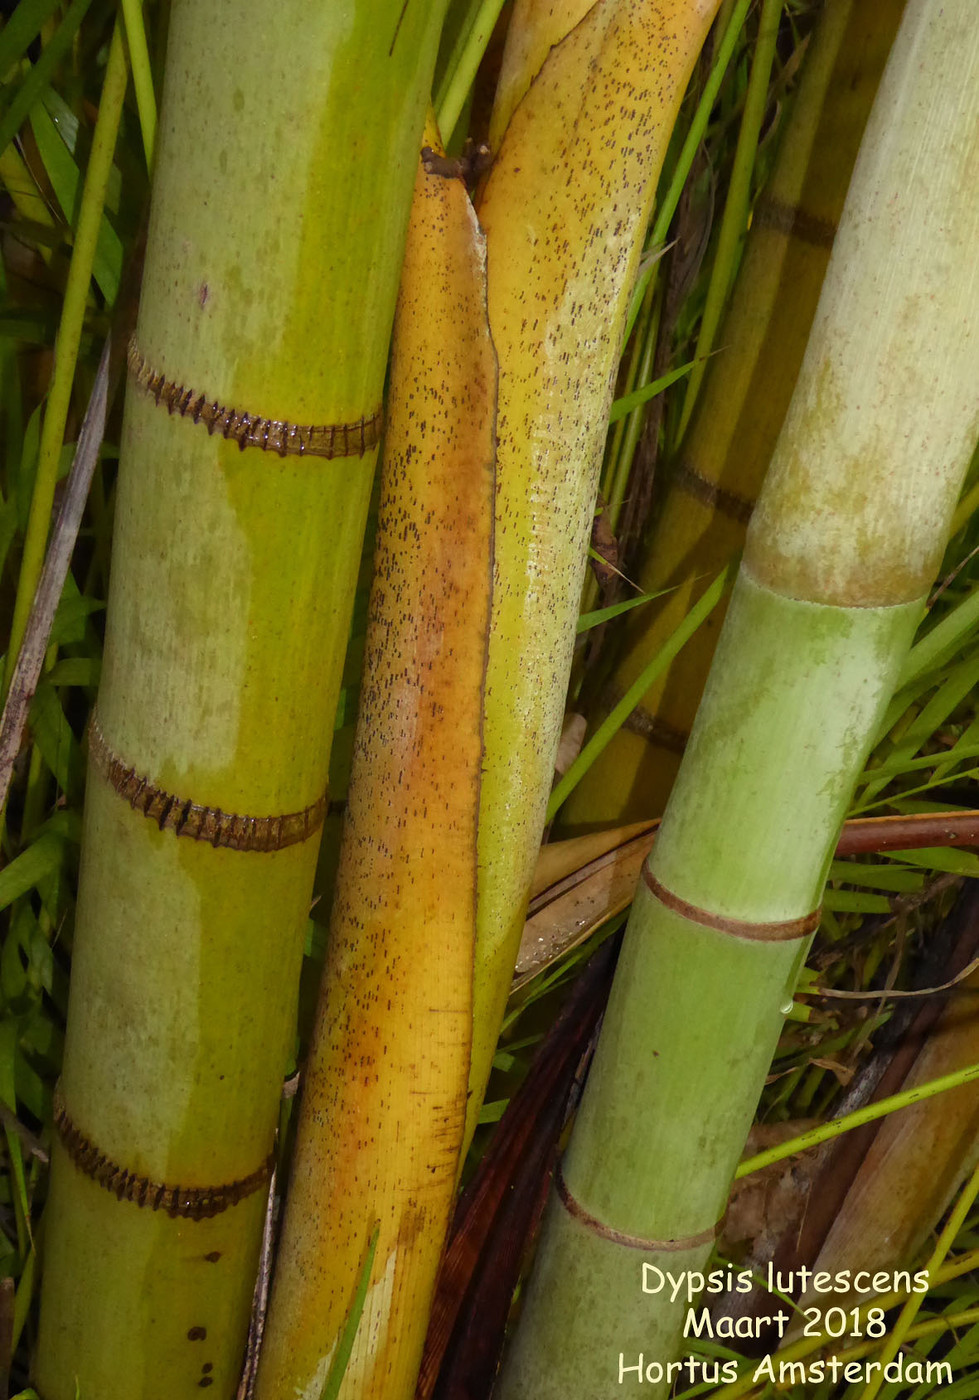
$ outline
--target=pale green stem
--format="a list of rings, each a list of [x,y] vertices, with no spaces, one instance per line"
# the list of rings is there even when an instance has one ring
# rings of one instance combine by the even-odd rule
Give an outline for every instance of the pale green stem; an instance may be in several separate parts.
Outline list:
[[[838,1119],[833,1120],[741,1162],[735,1173],[735,1179],[740,1179],[782,1160],[831,1140],[865,1124],[887,1116],[911,1105],[979,1079],[979,1063],[935,1079],[875,1102]]]
[[[113,33],[100,104],[85,180],[55,351],[53,371],[40,441],[38,466],[27,527],[7,655],[3,692],[8,689],[42,569],[62,446],[98,238],[127,83],[127,65],[121,27],[118,21]]]
[[[736,269],[740,247],[747,230],[752,175],[761,127],[767,103],[769,81],[779,27],[782,0],[763,0],[758,36],[730,182],[695,352],[695,363],[688,382],[676,435],[676,445],[682,441],[696,401]]]
[[[121,5],[138,109],[147,169],[152,171],[157,119],[157,107],[145,28],[142,11],[141,0],[121,0]]]
[[[449,144],[459,119],[487,44],[503,7],[504,0],[483,0],[457,60],[451,64],[436,104],[437,121],[445,143]]]

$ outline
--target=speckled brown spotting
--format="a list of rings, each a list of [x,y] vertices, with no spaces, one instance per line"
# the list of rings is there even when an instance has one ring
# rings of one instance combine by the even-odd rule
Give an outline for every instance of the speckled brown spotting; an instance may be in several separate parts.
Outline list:
[[[559,1164],[555,1170],[554,1183],[558,1196],[568,1213],[587,1228],[592,1233],[617,1244],[650,1252],[678,1252],[700,1248],[713,1242],[719,1235],[723,1222],[719,1222],[696,1235],[677,1239],[665,1240],[649,1240],[617,1230],[594,1217],[573,1197],[564,1180]]]
[[[56,1089],[54,1107],[54,1125],[67,1154],[77,1169],[121,1200],[125,1199],[139,1206],[164,1211],[172,1218],[199,1220],[215,1216],[267,1185],[273,1166],[274,1154],[270,1154],[261,1167],[246,1177],[228,1184],[200,1187],[185,1187],[156,1182],[117,1165],[80,1131],[72,1121]]]
[[[301,811],[281,815],[257,817],[226,812],[219,808],[198,804],[165,791],[112,753],[99,726],[97,715],[93,714],[89,729],[89,750],[94,766],[131,807],[151,820],[162,830],[171,830],[177,835],[236,850],[268,853],[303,842],[320,830],[327,805],[325,795]]]
[[[694,923],[719,930],[750,941],[779,942],[802,938],[816,931],[821,917],[821,908],[817,908],[804,916],[791,920],[760,922],[745,921],[727,917],[689,903],[662,885],[649,870],[648,865],[643,865],[642,876],[644,882],[661,904]]]
[[[252,447],[275,452],[281,457],[288,455],[310,455],[329,459],[363,455],[380,443],[382,415],[380,408],[369,418],[363,418],[353,423],[300,425],[263,417],[224,406],[202,394],[155,373],[147,363],[133,337],[128,346],[128,367],[135,383],[153,397],[157,404],[164,404],[169,412],[189,417],[196,423],[203,423],[210,435],[217,431],[225,438],[237,442],[240,449]]]
[[[746,526],[751,519],[754,503],[734,492],[722,488],[698,472],[686,462],[681,460],[675,466],[674,486],[709,508]]]

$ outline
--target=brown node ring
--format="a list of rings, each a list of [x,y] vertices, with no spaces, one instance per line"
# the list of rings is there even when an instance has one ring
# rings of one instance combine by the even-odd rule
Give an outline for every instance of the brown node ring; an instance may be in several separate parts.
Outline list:
[[[217,431],[226,439],[236,441],[242,452],[247,446],[275,452],[281,457],[288,455],[310,455],[329,459],[353,456],[362,457],[380,442],[382,417],[380,408],[371,416],[351,423],[300,425],[230,408],[152,370],[139,349],[133,336],[128,345],[128,367],[136,385],[154,398],[156,403],[165,405],[169,413],[190,417],[194,423],[204,423],[210,436]]]
[[[199,1220],[215,1216],[267,1185],[274,1162],[274,1153],[270,1154],[260,1168],[245,1177],[230,1183],[200,1187],[179,1186],[154,1181],[122,1167],[114,1162],[72,1122],[60,1094],[60,1089],[55,1089],[54,1126],[67,1155],[78,1170],[121,1200],[125,1199],[141,1207],[165,1211],[172,1218]]]
[[[753,502],[735,492],[722,487],[699,472],[688,461],[680,460],[675,467],[674,482],[677,488],[703,505],[745,526],[749,523],[754,507]]]
[[[650,1252],[681,1252],[700,1248],[712,1243],[719,1236],[724,1220],[693,1236],[666,1240],[650,1240],[618,1230],[590,1214],[571,1193],[564,1179],[560,1162],[554,1171],[554,1183],[557,1194],[566,1211],[592,1233],[619,1245]]]
[[[133,810],[141,813],[163,830],[171,830],[177,835],[240,851],[267,853],[304,842],[322,827],[326,808],[325,794],[301,811],[279,815],[259,817],[225,812],[220,808],[197,803],[168,792],[140,774],[111,751],[99,725],[97,714],[93,713],[89,728],[89,751],[94,767]]]
[[[642,868],[642,879],[653,895],[662,905],[690,921],[749,941],[766,942],[784,942],[807,937],[817,930],[821,918],[821,906],[796,919],[767,922],[752,922],[725,916],[689,903],[662,884],[651,872],[647,863]]]

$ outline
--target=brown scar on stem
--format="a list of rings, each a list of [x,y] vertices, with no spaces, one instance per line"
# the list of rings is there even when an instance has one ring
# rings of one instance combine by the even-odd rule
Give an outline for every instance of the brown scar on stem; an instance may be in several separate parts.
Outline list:
[[[326,807],[326,794],[299,812],[258,817],[226,812],[219,808],[196,803],[167,792],[115,755],[108,746],[95,713],[89,725],[89,751],[94,767],[133,810],[141,813],[163,830],[171,830],[177,835],[240,851],[268,853],[305,841],[318,832],[323,823]]]
[[[800,207],[782,201],[771,195],[763,195],[758,201],[752,214],[752,225],[760,225],[817,247],[832,248],[835,239],[836,225],[832,222],[807,212]]]
[[[656,746],[679,755],[684,753],[689,738],[689,734],[650,712],[640,704],[624,719],[622,727]],[[622,699],[625,692],[617,686],[608,685],[602,695],[602,703],[609,714]]]
[[[451,157],[438,153],[429,146],[422,147],[420,157],[426,173],[444,178],[461,178],[469,188],[474,187],[478,180],[492,165],[493,158],[489,146],[484,143],[475,144],[470,137],[462,154],[457,157]]]
[[[116,1164],[73,1123],[61,1098],[60,1089],[56,1087],[54,1103],[54,1125],[60,1141],[73,1165],[82,1173],[121,1200],[125,1199],[141,1207],[165,1211],[172,1218],[199,1220],[212,1217],[235,1205],[267,1184],[274,1164],[274,1153],[270,1153],[262,1166],[245,1177],[230,1183],[200,1187],[173,1185],[154,1181]]]
[[[754,507],[754,502],[734,492],[724,489],[701,474],[687,462],[681,460],[675,465],[674,486],[704,505],[744,525],[749,523]]]
[[[559,1162],[554,1173],[554,1183],[557,1194],[566,1211],[592,1233],[620,1245],[649,1252],[680,1252],[698,1248],[711,1243],[717,1238],[723,1225],[723,1220],[695,1235],[671,1240],[650,1240],[618,1230],[590,1214],[571,1193],[566,1183]]]
[[[191,418],[194,423],[203,423],[210,435],[219,432],[226,439],[235,441],[242,451],[248,446],[280,455],[307,455],[330,459],[364,455],[379,444],[383,413],[379,408],[372,416],[351,423],[300,425],[230,408],[152,370],[133,338],[129,342],[127,358],[129,370],[135,384],[167,409],[169,413]]]

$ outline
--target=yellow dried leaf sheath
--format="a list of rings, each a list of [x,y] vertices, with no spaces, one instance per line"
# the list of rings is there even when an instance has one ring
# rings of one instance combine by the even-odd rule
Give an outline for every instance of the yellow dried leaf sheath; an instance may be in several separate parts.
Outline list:
[[[486,1084],[519,943],[559,737],[602,449],[625,317],[661,165],[686,82],[717,7],[717,0],[600,0],[550,54],[511,120],[478,205],[487,241],[489,316],[500,365],[496,565],[485,715],[487,760],[481,804],[479,902],[470,1129]]]
[[[454,1195],[465,1116],[471,1033],[477,817],[482,751],[481,712],[489,618],[493,521],[496,361],[486,322],[483,238],[461,181],[422,172],[418,176],[396,323],[389,418],[363,696],[326,973],[315,1040],[307,1069],[296,1156],[257,1394],[260,1400],[289,1395],[319,1398],[355,1291],[372,1223],[380,1224],[367,1302],[340,1395],[395,1399],[413,1394],[435,1276]]]

